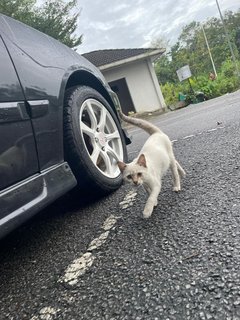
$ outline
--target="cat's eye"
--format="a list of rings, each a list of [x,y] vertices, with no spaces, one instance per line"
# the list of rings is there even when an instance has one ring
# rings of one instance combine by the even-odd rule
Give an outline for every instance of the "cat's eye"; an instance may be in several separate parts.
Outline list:
[[[127,179],[131,179],[132,178],[131,175],[127,175]]]
[[[138,173],[137,176],[140,177],[142,176],[142,173]]]

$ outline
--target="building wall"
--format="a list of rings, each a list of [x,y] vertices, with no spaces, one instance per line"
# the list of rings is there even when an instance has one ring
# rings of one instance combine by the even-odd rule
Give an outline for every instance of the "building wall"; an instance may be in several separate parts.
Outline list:
[[[165,107],[164,99],[163,99],[157,79],[156,75],[152,66],[150,59],[134,62],[123,65],[107,70],[101,70],[105,77],[108,82],[111,82],[125,77],[130,93],[136,112],[141,112],[154,111]]]

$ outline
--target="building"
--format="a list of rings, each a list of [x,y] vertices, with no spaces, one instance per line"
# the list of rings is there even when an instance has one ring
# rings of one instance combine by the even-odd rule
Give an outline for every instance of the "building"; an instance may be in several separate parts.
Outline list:
[[[117,93],[124,113],[134,112],[141,113],[155,111],[166,107],[153,66],[153,62],[163,54],[165,50],[163,49],[152,49],[140,48],[138,49],[112,49],[95,51],[83,54],[83,56],[99,68],[105,77],[113,91]]]

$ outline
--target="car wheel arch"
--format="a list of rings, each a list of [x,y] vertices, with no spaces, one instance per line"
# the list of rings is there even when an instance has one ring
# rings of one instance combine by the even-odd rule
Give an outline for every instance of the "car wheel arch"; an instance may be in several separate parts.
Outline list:
[[[65,91],[72,87],[79,86],[87,86],[92,88],[99,92],[107,101],[110,105],[114,112],[116,113],[116,111],[111,98],[108,92],[100,80],[94,75],[92,73],[85,70],[77,70],[70,75],[66,83],[65,90]]]

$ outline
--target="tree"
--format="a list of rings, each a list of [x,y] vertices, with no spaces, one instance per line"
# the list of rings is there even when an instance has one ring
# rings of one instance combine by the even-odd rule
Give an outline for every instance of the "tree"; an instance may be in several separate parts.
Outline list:
[[[12,17],[16,19],[24,22],[24,18],[26,22],[27,21],[28,21],[30,16],[33,14],[33,8],[36,2],[36,0],[11,0],[13,1],[5,0],[1,0],[0,3],[0,12],[4,14]]]
[[[155,65],[155,69],[160,83],[163,84],[167,82],[178,82],[176,75],[176,70],[187,64],[189,65],[194,77],[201,76],[208,77],[209,73],[213,71],[213,69],[205,41],[202,28],[203,27],[208,40],[214,62],[217,70],[219,70],[225,62],[231,58],[231,54],[221,20],[214,17],[206,21],[201,27],[199,22],[194,21],[184,27],[176,43],[172,46],[168,57],[162,57]],[[234,51],[237,58],[240,56],[240,31],[239,27],[240,23],[240,9],[235,13],[229,11],[224,14],[224,21],[229,32]]]
[[[36,0],[1,0],[0,5],[0,12],[12,17],[25,23],[49,35],[65,44],[71,48],[75,48],[82,43],[82,35],[78,36],[75,33],[80,12],[76,10],[77,0],[71,0],[66,3],[62,0],[48,0],[40,6],[36,6]]]
[[[235,36],[236,45],[240,56],[240,28],[239,28],[236,33],[236,38]]]
[[[151,41],[150,47],[153,48],[165,49],[165,51],[158,60],[154,63],[155,65],[155,71],[158,78],[158,80],[160,84],[165,84],[166,82],[173,81],[173,80],[172,76],[170,72],[171,66],[171,62],[169,59],[169,53],[168,51],[170,50],[169,41],[162,37],[158,37]]]
[[[150,47],[153,48],[166,49],[167,52],[169,49],[169,40],[167,40],[163,37],[158,37],[154,39],[153,39],[150,44]]]
[[[167,54],[163,54],[157,61],[155,65],[155,70],[158,80],[160,84],[164,84],[168,82],[175,82],[176,80],[175,70],[173,70],[173,65]]]

